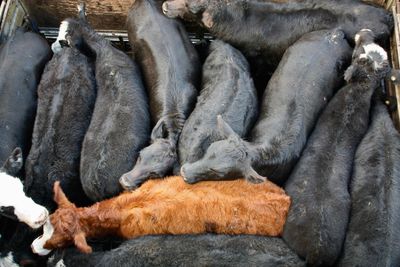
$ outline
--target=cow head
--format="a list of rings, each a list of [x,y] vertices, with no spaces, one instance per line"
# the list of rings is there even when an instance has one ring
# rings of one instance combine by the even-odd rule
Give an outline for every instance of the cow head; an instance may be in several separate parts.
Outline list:
[[[203,180],[216,179],[232,179],[245,176],[244,177],[251,182],[257,183],[265,181],[267,179],[260,175],[252,168],[251,163],[252,159],[250,154],[252,153],[250,146],[238,136],[219,114],[217,120],[218,127],[221,133],[226,139],[212,143],[207,150],[203,158],[195,162],[184,164],[181,169],[181,174],[186,182],[193,183]]]
[[[356,34],[355,41],[356,39],[356,46],[353,54],[353,58],[351,66],[346,70],[345,75],[345,81],[350,82],[364,80],[370,80],[379,81],[387,76],[390,70],[387,53],[384,49],[375,43],[373,43],[373,33],[367,29],[363,29],[363,30]]]
[[[165,15],[170,18],[176,18],[178,17],[183,18],[186,20],[195,20],[195,18],[201,18],[201,21],[205,27],[210,28],[213,26],[212,16],[209,10],[207,10],[210,5],[210,1],[206,0],[170,0],[164,2],[162,6],[162,10]]]
[[[23,187],[21,180],[11,175],[17,173],[18,173],[23,164],[22,152],[20,148],[16,148],[4,164],[0,171],[0,206],[8,210],[11,210],[18,220],[27,224],[32,228],[37,228],[44,224],[48,216],[48,212],[46,208],[37,204],[30,198],[26,196]]]
[[[80,251],[86,253],[92,253],[92,248],[86,243],[86,234],[80,223],[80,219],[78,209],[74,204],[69,201],[62,190],[58,181],[54,183],[54,201],[58,204],[58,208],[50,217],[46,222],[43,228],[43,235],[34,240],[31,246],[34,253],[41,255],[48,255],[53,249],[63,247],[74,243]]]
[[[22,152],[21,148],[17,147],[18,148],[15,148],[11,154],[4,163],[0,170],[1,171],[13,176],[17,175],[18,173],[21,169],[23,165],[23,161]]]
[[[177,155],[175,145],[173,142],[168,139],[158,138],[160,139],[155,139],[151,145],[141,150],[133,170],[121,176],[120,181],[120,185],[127,190],[131,190],[141,185],[145,181],[150,178],[156,178],[165,177],[173,168],[177,161]]]

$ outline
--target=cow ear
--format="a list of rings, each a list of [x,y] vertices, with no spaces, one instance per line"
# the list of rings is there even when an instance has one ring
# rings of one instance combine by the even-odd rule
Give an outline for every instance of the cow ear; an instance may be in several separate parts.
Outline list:
[[[168,132],[163,118],[161,118],[157,123],[153,129],[151,135],[151,139],[152,141],[156,139],[167,139],[168,137]]]
[[[2,168],[4,171],[10,175],[15,176],[21,169],[23,165],[23,162],[22,151],[20,147],[16,147],[11,154],[7,159],[3,165]]]
[[[246,174],[246,180],[252,183],[260,183],[264,182],[268,180],[267,177],[262,176],[259,174],[250,166],[247,171]]]
[[[61,188],[59,180],[54,183],[53,189],[54,191],[54,200],[58,205],[59,208],[71,208],[76,206],[68,200],[63,191]]]
[[[350,82],[351,78],[352,78],[355,71],[355,67],[351,65],[352,66],[349,66],[346,70],[344,74],[344,80],[348,83]]]
[[[86,237],[84,232],[80,232],[74,236],[74,243],[78,249],[82,252],[87,254],[92,252],[92,248],[87,244]]]
[[[223,119],[221,115],[217,115],[217,124],[219,131],[224,138],[235,137],[239,137],[234,131]]]
[[[206,12],[203,12],[202,17],[202,22],[205,27],[209,29],[212,28],[212,27],[214,23],[211,15],[208,11],[204,11]]]

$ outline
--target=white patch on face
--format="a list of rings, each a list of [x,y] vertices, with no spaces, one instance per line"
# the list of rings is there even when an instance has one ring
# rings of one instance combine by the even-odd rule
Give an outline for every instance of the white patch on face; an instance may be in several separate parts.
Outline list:
[[[8,257],[2,258],[0,258],[0,267],[19,267],[19,265],[18,264],[14,262],[14,258],[13,257],[12,252],[9,252],[7,256]]]
[[[382,60],[387,60],[388,58],[386,51],[381,47],[378,45],[374,43],[370,43],[372,44],[365,45],[363,46],[365,53],[368,57],[371,53],[378,53],[382,58]]]
[[[60,261],[59,260],[55,266],[56,267],[66,267],[66,264],[65,266],[64,262],[62,258]]]
[[[56,41],[52,44],[51,48],[52,48],[53,53],[57,53],[61,51],[62,49],[62,48],[59,41],[62,40],[66,40],[66,37],[69,24],[67,21],[62,21],[59,30],[59,34]]]
[[[54,229],[49,219],[48,219],[44,225],[43,230],[43,234],[42,236],[37,238],[32,242],[31,247],[33,252],[39,255],[43,256],[48,255],[51,251],[44,248],[45,243],[51,238],[54,232]]]
[[[38,228],[44,224],[49,214],[46,208],[35,203],[32,199],[27,197],[24,192],[22,182],[17,178],[11,176],[3,172],[0,172],[0,206],[7,207],[14,207],[14,213],[20,221],[26,223],[32,228]]]

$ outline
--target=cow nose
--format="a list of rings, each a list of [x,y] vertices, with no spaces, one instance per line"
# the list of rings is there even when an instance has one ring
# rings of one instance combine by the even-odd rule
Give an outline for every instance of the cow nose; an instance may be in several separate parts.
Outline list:
[[[44,210],[39,217],[36,223],[39,226],[43,225],[46,221],[47,219],[49,214],[47,210]]]
[[[168,12],[168,3],[166,2],[164,2],[162,6],[162,10],[164,14],[167,14]]]

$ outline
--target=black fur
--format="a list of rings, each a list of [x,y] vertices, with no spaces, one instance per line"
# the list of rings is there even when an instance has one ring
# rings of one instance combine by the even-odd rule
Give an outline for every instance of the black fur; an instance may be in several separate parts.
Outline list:
[[[2,166],[15,147],[21,147],[24,157],[28,154],[30,148],[32,131],[35,117],[37,101],[37,88],[41,75],[46,63],[51,58],[51,50],[45,39],[37,34],[26,31],[22,29],[17,29],[14,35],[9,38],[0,48],[0,166]]]
[[[55,267],[58,262],[62,259],[66,267],[84,266],[89,267],[95,266],[114,267],[149,266],[244,266],[291,267],[305,266],[304,262],[284,244],[282,240],[278,238],[271,238],[258,236],[254,236],[199,235],[171,236],[165,235],[163,236],[148,236],[130,240],[125,242],[119,247],[110,251],[104,252],[97,252],[87,255],[81,253],[74,249],[69,249],[57,252],[54,256],[48,263],[47,267]]]
[[[47,64],[38,89],[38,107],[32,139],[32,147],[26,162],[25,192],[37,203],[46,207],[51,210],[55,209],[56,205],[53,201],[53,185],[55,181],[60,181],[63,188],[70,199],[79,205],[89,204],[83,191],[79,176],[80,156],[84,137],[90,122],[96,97],[94,71],[89,59],[74,48],[65,47],[58,53],[54,54],[52,60]]]
[[[350,189],[350,193],[352,202],[348,227],[342,255],[337,266],[357,266],[361,267],[376,266],[400,266],[400,231],[399,227],[400,223],[400,135],[394,127],[385,105],[377,99],[372,110],[372,121],[367,133],[357,149],[354,164],[354,169]]]
[[[180,133],[187,118],[194,107],[197,93],[196,87],[198,83],[200,72],[200,63],[196,52],[189,39],[188,35],[180,21],[167,18],[161,13],[161,2],[150,0],[136,0],[129,11],[127,22],[129,40],[133,49],[134,56],[138,61],[142,69],[149,98],[151,116],[154,127],[151,134],[151,145],[142,150],[133,170],[121,177],[121,184],[126,188],[130,189],[139,185],[149,178],[163,177],[171,173],[174,167],[178,162],[176,147]],[[131,158],[135,164],[136,158]]]
[[[183,128],[178,144],[179,160],[181,165],[187,162],[194,162],[200,159],[204,154],[211,143],[223,139],[217,128],[217,115],[221,115],[224,119],[240,137],[245,137],[250,128],[254,123],[258,110],[257,96],[250,73],[249,66],[247,61],[240,52],[222,41],[216,40],[211,43],[209,54],[203,66],[202,83],[202,89],[198,97],[196,107],[187,120]]]
[[[390,13],[382,8],[369,5],[360,1],[338,0],[324,0],[286,1],[279,3],[271,1],[239,0],[169,0],[164,8],[166,15],[170,17],[180,17],[194,20],[200,25],[205,26],[214,36],[231,44],[240,50],[249,60],[254,72],[254,78],[257,84],[257,90],[263,90],[266,82],[265,74],[276,67],[286,49],[303,35],[309,32],[324,29],[332,29],[338,27],[344,31],[347,39],[353,43],[354,35],[363,28],[368,28],[376,32],[378,40],[387,40],[393,30],[393,19]],[[179,10],[174,9],[174,2],[182,2],[186,3],[186,8]],[[212,27],[206,27],[207,22],[212,22]]]
[[[66,38],[70,46],[76,46],[89,56],[94,55],[95,59],[95,74],[97,86],[97,97],[91,121],[83,142],[80,167],[81,183],[86,194],[92,201],[99,201],[119,194],[122,190],[118,180],[121,175],[132,168],[140,150],[148,143],[150,128],[150,119],[147,98],[138,66],[126,54],[112,46],[110,42],[99,35],[83,20],[66,19],[69,24]]]
[[[368,58],[355,58],[346,72],[348,84],[338,91],[321,115],[312,134],[308,140],[300,159],[290,176],[285,186],[286,193],[292,198],[292,202],[284,229],[283,236],[288,245],[292,248],[312,266],[329,266],[333,265],[340,253],[344,239],[350,211],[350,198],[348,187],[356,148],[367,130],[369,119],[371,96],[389,70],[387,61],[378,69],[374,69],[374,61]]]
[[[250,133],[250,142],[244,142],[226,123],[222,130],[227,138],[211,145],[202,159],[192,164],[187,164],[182,168],[184,177],[189,180],[195,179],[199,180],[212,178],[221,179],[244,177],[253,182],[262,182],[264,176],[276,183],[283,184],[298,159],[320,113],[337,88],[341,85],[344,69],[351,56],[351,50],[340,30],[320,31],[310,33],[305,35],[288,49],[268,85],[263,97],[260,115],[254,127]]]

